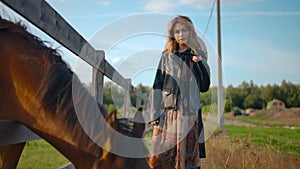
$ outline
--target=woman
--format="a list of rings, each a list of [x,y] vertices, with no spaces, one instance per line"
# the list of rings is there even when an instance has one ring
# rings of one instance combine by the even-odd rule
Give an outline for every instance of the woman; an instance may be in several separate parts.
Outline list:
[[[154,169],[162,168],[191,169],[200,168],[200,157],[205,157],[204,146],[198,143],[204,143],[202,119],[200,105],[200,91],[204,92],[208,90],[210,85],[210,72],[207,63],[207,50],[205,44],[196,34],[192,21],[187,16],[177,16],[170,21],[168,29],[168,38],[158,66],[154,82],[151,101],[151,109],[152,121],[150,122],[153,126],[153,142],[151,151],[154,155],[149,158],[149,162]]]

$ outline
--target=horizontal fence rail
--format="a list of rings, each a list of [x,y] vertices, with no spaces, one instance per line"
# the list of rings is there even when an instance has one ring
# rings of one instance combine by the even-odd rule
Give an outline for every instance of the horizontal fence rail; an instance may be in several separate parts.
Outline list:
[[[38,136],[26,127],[23,125],[15,121],[11,120],[0,120],[0,146],[3,145],[14,144],[18,143],[23,142],[40,139],[40,137]]]
[[[148,102],[148,95],[141,92],[131,84],[131,80],[125,78],[109,63],[105,59],[105,52],[102,50],[95,50],[90,43],[85,40],[65,19],[44,0],[0,0],[3,3],[12,9],[45,33],[79,57],[85,61],[94,68],[93,74],[92,95],[96,96],[97,100],[103,103],[103,88],[98,86],[103,86],[103,75],[104,75],[123,88],[130,95],[131,91],[138,97],[137,106],[141,106],[141,99],[144,100],[144,107]],[[18,122],[8,120],[0,121],[0,145],[12,144],[17,143],[40,139],[36,134],[32,132],[26,127]],[[129,102],[130,104],[130,97]]]
[[[65,47],[73,53],[85,61],[95,69],[101,72],[107,77],[116,83],[120,86],[125,89],[127,89],[129,85],[130,92],[134,92],[139,97],[147,101],[147,95],[143,94],[135,89],[135,87],[128,83],[128,81],[109,63],[104,59],[105,55],[105,51],[99,52],[92,47],[90,43],[81,36],[67,21],[44,0],[0,0],[5,4],[19,14],[25,18],[34,25],[43,31],[48,35]]]

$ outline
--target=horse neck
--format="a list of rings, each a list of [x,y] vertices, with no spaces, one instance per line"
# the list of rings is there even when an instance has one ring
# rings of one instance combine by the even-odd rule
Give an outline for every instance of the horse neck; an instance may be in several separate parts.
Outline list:
[[[1,114],[1,118],[8,118],[16,120],[24,124],[31,129],[57,149],[66,157],[78,168],[111,168],[112,164],[115,165],[114,168],[123,168],[129,158],[117,156],[105,151],[99,146],[85,133],[78,120],[74,106],[77,103],[87,103],[93,98],[79,87],[82,95],[73,97],[75,101],[71,98],[65,98],[65,102],[70,104],[61,104],[59,108],[55,107],[51,110],[51,103],[49,109],[45,108],[43,100],[40,96],[42,90],[40,86],[48,88],[50,86],[56,88],[55,84],[60,84],[60,81],[47,86],[43,85],[48,81],[52,80],[51,76],[47,78],[51,64],[46,55],[42,56],[34,47],[23,38],[19,38],[15,33],[1,33],[0,40],[0,57],[5,64],[1,65],[1,70],[6,68],[6,73],[1,74],[1,80],[4,80],[6,89],[11,96],[7,96],[11,104],[10,108],[5,115]],[[135,164],[141,164],[141,168],[148,168],[145,159],[129,159]],[[85,106],[85,108],[89,108],[89,114],[97,109],[95,107]],[[103,137],[105,133],[100,132],[98,136]],[[52,93],[59,93],[63,91],[59,90]],[[62,99],[58,97],[53,100]],[[105,158],[102,154],[106,154]]]
[[[105,145],[116,146],[111,144],[111,133],[107,132],[107,126],[104,125],[109,125],[116,130],[118,130],[118,122],[116,118],[116,112],[109,114],[104,121],[94,120],[105,116],[106,112],[105,108],[97,103],[96,101],[81,84],[75,75],[72,79],[72,83],[68,82],[69,87],[65,86],[63,88],[67,90],[60,90],[54,93],[62,92],[64,96],[61,96],[59,104],[50,100],[50,103],[44,102],[39,98],[35,99],[41,101],[39,104],[41,106],[37,117],[35,117],[37,122],[34,124],[28,124],[33,130],[55,147],[65,156],[78,168],[113,168],[117,169],[122,168],[127,168],[134,169],[140,168],[148,169],[148,164],[144,158],[138,159],[123,157],[112,154],[102,149],[102,147],[97,145],[92,139],[99,140],[103,140],[104,138]],[[48,83],[50,79],[44,79],[43,82],[47,82],[48,85],[54,86],[55,84]],[[48,86],[41,83],[41,86],[48,88]],[[83,126],[88,126],[88,129],[83,129]],[[54,101],[57,100],[54,95]],[[44,95],[42,91],[40,95]]]
[[[100,105],[96,101],[81,84],[81,83],[75,76],[72,80],[72,82],[67,82],[67,85],[57,92],[63,92],[58,98],[54,97],[54,102],[50,98],[50,103],[41,103],[44,105],[44,113],[47,118],[47,124],[43,123],[37,129],[44,129],[45,133],[42,137],[54,145],[63,154],[78,168],[91,168],[96,166],[99,162],[103,154],[103,149],[92,140],[93,136],[88,135],[81,125],[88,125],[93,131],[93,127],[98,126],[95,121],[92,120],[95,114],[100,116],[107,111]],[[106,135],[103,130],[99,130],[93,133],[99,137]],[[59,103],[56,101],[59,97]],[[56,84],[49,84],[52,86]],[[51,104],[51,102],[55,103]]]
[[[61,130],[65,127],[64,133],[66,137],[61,136],[62,131],[54,133],[50,135],[46,133],[41,133],[40,135],[49,142],[57,148],[63,154],[78,168],[99,168],[108,169],[112,168],[117,169],[139,169],[141,168],[146,169],[150,169],[147,162],[145,158],[131,158],[119,156],[106,151],[96,144],[85,133],[82,128],[80,124],[77,119],[73,129],[70,131],[66,125],[61,125],[57,128]],[[82,108],[88,112],[85,113],[93,112],[97,107],[93,106],[94,104],[90,104],[94,100],[87,95],[86,97],[82,96],[77,97],[79,99],[74,102],[80,102],[83,104]],[[114,112],[109,114],[106,120],[109,125],[116,130],[118,130],[119,123],[116,118],[116,112]],[[104,128],[103,130],[99,129],[95,137],[95,141],[97,138],[106,139],[106,144],[110,144],[111,137],[109,133]],[[99,125],[88,122],[91,126],[97,128]],[[87,114],[85,118],[91,119]],[[74,108],[74,110],[81,111],[77,108]],[[86,109],[88,106],[90,110]],[[56,119],[52,121],[57,122]],[[62,124],[65,123],[63,119]],[[116,146],[115,144],[110,146]],[[79,114],[80,112],[75,113]],[[100,109],[104,107],[100,107]]]
[[[44,139],[51,144],[65,156],[78,168],[92,168],[96,166],[103,153],[103,149],[94,142],[86,133],[81,126],[76,113],[76,109],[75,105],[79,103],[83,103],[85,107],[81,107],[86,111],[84,116],[87,116],[94,112],[99,107],[92,106],[94,107],[88,106],[88,102],[92,102],[93,98],[89,96],[87,92],[82,92],[86,96],[74,96],[77,100],[70,99],[66,98],[69,103],[57,107],[52,111],[45,109],[41,107],[38,109],[39,113],[35,113],[37,116],[34,117],[36,121],[35,123],[27,123],[25,124],[33,130]],[[39,106],[44,104],[42,103],[38,103]],[[39,98],[35,99],[39,101]],[[87,106],[90,109],[86,109]]]
[[[37,56],[38,52],[28,43],[21,38],[16,38],[16,34],[2,34],[0,39],[7,43],[1,43],[1,52],[6,54],[0,54],[1,58],[7,64],[0,68],[7,69],[4,79],[0,79],[5,81],[7,93],[11,94],[6,102],[11,101],[11,107],[5,117],[11,119],[16,120],[24,124],[31,129],[56,148],[74,164],[78,168],[92,168],[95,162],[100,159],[102,152],[102,148],[96,145],[83,130],[78,122],[72,100],[69,101],[70,103],[65,113],[61,112],[54,112],[43,109],[42,100],[38,95],[41,87],[46,80],[45,78],[49,70],[51,63],[47,60],[47,56]],[[69,117],[69,121],[73,118],[73,128],[68,127],[66,124],[68,123],[64,117]],[[10,109],[15,110],[17,111],[11,111]],[[12,87],[7,87],[9,85]]]
[[[34,133],[35,132],[53,146],[62,154],[74,165],[76,169],[83,169],[87,168],[96,169],[98,168],[97,165],[99,161],[99,155],[89,152],[88,148],[82,147],[78,147],[78,142],[74,140],[72,141],[68,141],[64,138],[60,138],[54,134],[50,134],[40,130],[37,130],[33,129]]]

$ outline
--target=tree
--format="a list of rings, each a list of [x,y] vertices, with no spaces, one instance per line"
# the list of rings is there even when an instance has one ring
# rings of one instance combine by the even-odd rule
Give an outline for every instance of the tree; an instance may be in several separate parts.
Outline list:
[[[263,101],[260,96],[260,91],[258,90],[255,91],[250,93],[245,99],[243,103],[243,107],[246,108],[250,108],[261,109],[263,106]]]
[[[109,82],[105,82],[104,86],[103,97],[103,103],[106,105],[112,104],[114,103],[112,98],[111,89],[111,84],[113,83]]]
[[[231,101],[228,99],[226,99],[224,103],[224,112],[227,113],[225,112],[230,112],[232,108],[231,105]]]
[[[217,88],[215,87],[211,87],[207,92],[203,93],[200,94],[200,102],[201,106],[213,104],[211,103],[216,102],[216,98],[215,101],[214,101],[212,97],[214,94],[215,92],[216,94]]]
[[[261,97],[261,91],[256,84],[255,86],[253,82],[254,81],[251,81],[248,92],[249,92],[245,98],[243,103],[243,107],[246,108],[254,108],[261,109],[263,106],[263,101]]]
[[[250,84],[244,81],[237,87],[230,85],[226,88],[226,99],[224,107],[225,112],[230,111],[230,107],[247,108],[254,108],[258,109],[262,108],[270,101],[274,99],[278,99],[283,101],[286,105],[286,107],[300,107],[300,85],[296,85],[287,81],[283,80],[280,86],[275,84],[273,85],[267,84],[269,85],[257,87],[251,79]],[[104,86],[104,104],[109,105],[114,105],[119,102],[123,103],[124,90],[119,87],[111,82],[106,82]],[[206,105],[217,104],[217,87],[213,86],[206,92],[201,94],[201,101],[200,103],[203,108]],[[143,86],[142,84],[138,84],[137,87],[142,93],[150,93],[152,88],[147,86]],[[131,93],[131,102],[133,106],[135,106],[136,98],[135,93]],[[89,88],[90,84],[85,87]],[[114,93],[112,94],[112,89]]]
[[[260,87],[261,93],[261,97],[264,102],[264,105],[268,104],[266,103],[272,100],[273,99],[270,93],[271,93],[271,88],[272,88],[270,84],[269,83],[266,87],[262,86]]]
[[[280,87],[281,89],[281,93],[284,97],[281,98],[284,103],[285,101],[286,107],[296,107],[300,106],[299,104],[299,100],[298,99],[300,91],[297,88],[297,86],[292,84],[293,83],[287,83],[284,79],[284,82],[283,80]]]
[[[140,83],[139,83],[136,88],[138,89],[143,93],[149,93],[151,90],[151,88],[147,86],[144,86]]]

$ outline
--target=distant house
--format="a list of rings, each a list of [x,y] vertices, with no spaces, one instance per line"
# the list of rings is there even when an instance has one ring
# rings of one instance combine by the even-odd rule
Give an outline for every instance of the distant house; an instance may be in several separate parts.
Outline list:
[[[272,101],[268,102],[267,107],[267,109],[277,108],[281,109],[285,108],[285,103],[284,102],[277,99],[273,99]]]

